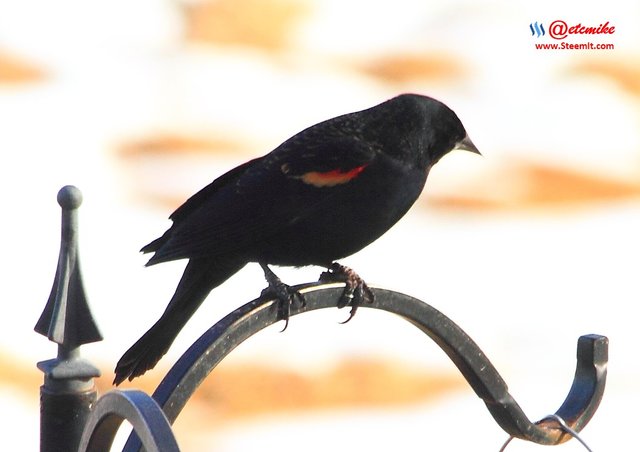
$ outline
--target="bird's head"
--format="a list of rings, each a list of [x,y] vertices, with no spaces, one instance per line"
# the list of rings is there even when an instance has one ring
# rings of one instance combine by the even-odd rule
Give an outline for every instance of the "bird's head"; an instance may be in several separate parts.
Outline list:
[[[375,135],[374,140],[381,144],[384,152],[402,160],[410,162],[421,168],[428,169],[440,160],[444,155],[453,150],[464,150],[478,154],[480,153],[467,134],[466,130],[457,116],[451,109],[444,104],[430,97],[414,94],[402,94],[370,109],[373,114],[369,130]]]

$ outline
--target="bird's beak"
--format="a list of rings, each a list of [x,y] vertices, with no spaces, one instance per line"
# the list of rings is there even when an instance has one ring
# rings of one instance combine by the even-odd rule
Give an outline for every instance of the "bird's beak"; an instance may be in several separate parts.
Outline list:
[[[474,144],[470,139],[468,135],[465,135],[465,137],[455,145],[453,149],[456,150],[464,150],[481,155],[482,155],[480,152]]]

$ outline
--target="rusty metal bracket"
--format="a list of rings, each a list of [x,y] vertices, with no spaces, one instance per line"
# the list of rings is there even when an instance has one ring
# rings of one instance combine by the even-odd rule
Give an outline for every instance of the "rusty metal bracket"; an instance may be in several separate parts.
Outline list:
[[[511,436],[540,444],[553,445],[568,441],[572,437],[554,421],[546,418],[532,423],[508,391],[507,385],[484,353],[462,329],[442,313],[431,306],[415,298],[396,292],[374,288],[375,302],[362,306],[386,311],[399,315],[425,333],[445,352],[458,368],[476,393],[484,402],[497,423]],[[208,374],[238,345],[261,330],[279,321],[277,301],[259,298],[237,309],[215,324],[190,347],[167,374],[152,396],[164,411],[169,422],[173,423],[189,399]],[[608,338],[597,335],[587,335],[579,337],[577,351],[577,362],[574,380],[568,395],[555,414],[577,433],[584,428],[596,411],[603,396],[607,372]],[[320,309],[335,307],[344,285],[315,283],[297,286],[307,302],[304,306],[292,306],[291,316]],[[134,431],[123,449],[128,452],[140,450],[140,442]]]

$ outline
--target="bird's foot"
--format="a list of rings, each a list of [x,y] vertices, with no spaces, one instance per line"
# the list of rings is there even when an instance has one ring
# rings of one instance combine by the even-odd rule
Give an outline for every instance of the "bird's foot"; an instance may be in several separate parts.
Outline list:
[[[294,303],[298,303],[303,307],[307,304],[304,297],[299,291],[284,283],[273,272],[267,265],[260,264],[264,272],[268,285],[261,293],[261,297],[270,297],[275,298],[278,302],[278,320],[285,320],[285,325],[281,331],[285,331],[288,327],[291,307]]]
[[[354,316],[359,306],[365,303],[372,303],[374,300],[374,295],[372,291],[365,282],[355,271],[350,268],[334,262],[327,270],[320,275],[320,282],[341,282],[345,283],[345,287],[338,302],[337,307],[342,308],[347,306],[351,306],[350,316],[342,323],[348,323]]]

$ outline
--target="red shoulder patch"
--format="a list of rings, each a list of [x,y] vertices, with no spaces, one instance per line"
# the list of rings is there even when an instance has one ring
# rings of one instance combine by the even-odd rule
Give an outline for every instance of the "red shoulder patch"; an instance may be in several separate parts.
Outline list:
[[[337,170],[333,170],[325,172],[311,172],[305,173],[299,176],[292,176],[301,180],[305,183],[318,187],[330,187],[346,183],[356,178],[368,165],[364,165],[345,171]]]

